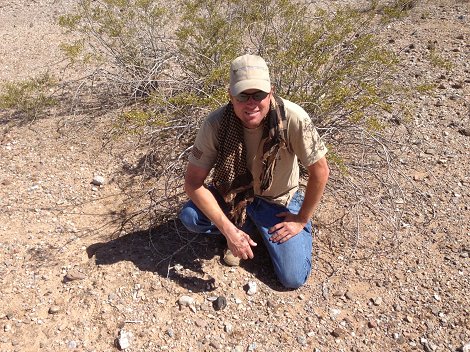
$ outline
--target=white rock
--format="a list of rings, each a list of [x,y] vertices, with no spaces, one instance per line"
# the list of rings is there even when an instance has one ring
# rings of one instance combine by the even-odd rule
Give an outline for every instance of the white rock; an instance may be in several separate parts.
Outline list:
[[[470,352],[470,342],[467,342],[467,343],[463,345],[461,349],[462,351],[463,352]]]
[[[132,333],[130,332],[128,332],[122,329],[119,333],[119,340],[118,338],[119,347],[123,350],[129,348],[131,343],[132,337]]]
[[[248,283],[248,287],[247,294],[251,296],[252,295],[254,295],[257,291],[257,283],[253,281],[249,281]]]
[[[178,302],[180,305],[181,306],[190,306],[194,305],[195,301],[194,298],[193,298],[189,296],[184,295],[179,298]]]
[[[105,184],[105,178],[103,176],[97,175],[93,177],[92,184],[97,186],[101,186]]]
[[[231,323],[227,322],[226,324],[225,322],[224,328],[225,332],[230,334],[231,333],[233,332],[233,325]]]

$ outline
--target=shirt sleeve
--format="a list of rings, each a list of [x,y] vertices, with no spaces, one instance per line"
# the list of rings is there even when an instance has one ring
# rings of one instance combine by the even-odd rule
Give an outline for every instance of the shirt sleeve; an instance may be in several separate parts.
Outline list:
[[[313,164],[326,155],[328,150],[327,148],[321,139],[308,114],[299,106],[291,102],[285,101],[286,114],[289,116],[288,121],[288,138],[290,147],[297,156],[302,164],[307,167]]]
[[[218,120],[218,111],[215,111],[204,120],[198,132],[192,149],[188,159],[191,164],[209,170],[214,166],[216,160],[218,147],[217,138],[219,121]]]

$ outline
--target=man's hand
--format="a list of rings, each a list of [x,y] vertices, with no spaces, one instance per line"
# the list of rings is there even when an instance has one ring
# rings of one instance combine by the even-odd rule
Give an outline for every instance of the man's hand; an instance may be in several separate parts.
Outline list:
[[[233,231],[225,236],[227,240],[228,247],[233,254],[234,255],[242,259],[252,259],[254,256],[252,251],[251,246],[257,246],[257,244],[252,240],[250,236],[241,230],[235,227]]]
[[[269,240],[276,243],[283,243],[296,235],[302,231],[307,222],[300,218],[300,216],[289,212],[282,212],[275,215],[278,217],[283,217],[284,221],[274,226],[269,229],[269,233],[273,235],[269,239]]]

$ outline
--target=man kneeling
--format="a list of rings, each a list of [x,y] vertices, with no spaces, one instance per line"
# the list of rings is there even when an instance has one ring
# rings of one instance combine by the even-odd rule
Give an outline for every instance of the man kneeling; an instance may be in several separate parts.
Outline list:
[[[230,72],[229,103],[212,112],[205,120],[198,133],[190,155],[185,177],[185,190],[190,199],[183,207],[179,216],[183,224],[191,231],[199,233],[220,233],[226,237],[228,248],[223,259],[230,265],[237,265],[240,259],[246,260],[253,258],[252,246],[257,245],[250,236],[255,230],[259,232],[268,251],[276,274],[283,286],[296,289],[305,283],[311,271],[312,251],[312,231],[311,218],[322,196],[329,174],[329,170],[325,156],[327,149],[321,140],[308,115],[300,106],[277,96],[271,83],[268,68],[263,58],[253,55],[244,55],[237,58],[231,63]],[[299,172],[298,159],[307,169],[309,174],[305,194],[299,191]],[[205,181],[214,168],[212,185],[206,188]]]

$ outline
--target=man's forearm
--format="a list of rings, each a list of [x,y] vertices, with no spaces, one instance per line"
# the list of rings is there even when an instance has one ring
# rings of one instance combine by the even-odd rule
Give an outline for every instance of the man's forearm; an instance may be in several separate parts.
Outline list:
[[[204,213],[221,232],[225,236],[232,231],[235,226],[228,218],[224,213],[218,203],[216,199],[210,190],[203,186],[198,187],[194,187],[188,186],[186,188],[186,192],[191,200],[195,203],[198,208]]]

